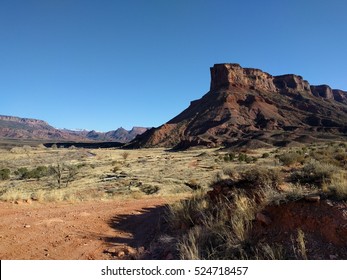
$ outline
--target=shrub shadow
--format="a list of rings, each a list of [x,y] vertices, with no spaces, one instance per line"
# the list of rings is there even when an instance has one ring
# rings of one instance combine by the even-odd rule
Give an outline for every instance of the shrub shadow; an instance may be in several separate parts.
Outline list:
[[[121,236],[113,237],[105,237],[104,241],[111,245],[117,246],[122,245],[126,245],[134,248],[138,248],[142,247],[146,249],[150,246],[151,242],[157,237],[166,223],[164,218],[164,214],[168,206],[164,205],[155,207],[142,209],[136,213],[127,215],[118,215],[113,217],[108,223],[111,228],[118,232],[121,232]]]

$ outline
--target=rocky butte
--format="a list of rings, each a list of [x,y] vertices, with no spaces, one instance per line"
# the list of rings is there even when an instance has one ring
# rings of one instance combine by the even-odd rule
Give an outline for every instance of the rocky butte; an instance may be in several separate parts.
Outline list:
[[[238,146],[245,145],[259,147],[275,145],[282,146],[297,142],[311,142],[329,138],[345,138],[347,131],[347,91],[332,89],[327,85],[312,86],[300,76],[292,74],[273,76],[259,69],[243,68],[238,64],[231,64],[216,64],[210,68],[211,78],[210,91],[201,98],[192,102],[188,108],[172,119],[158,128],[154,128],[137,137],[129,146],[131,148],[160,146],[164,147],[185,148],[200,145],[211,147],[220,146]]]

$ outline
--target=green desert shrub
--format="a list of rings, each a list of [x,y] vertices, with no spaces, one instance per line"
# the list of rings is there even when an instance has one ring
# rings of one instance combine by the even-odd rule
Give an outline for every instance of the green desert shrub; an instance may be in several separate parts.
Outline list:
[[[32,178],[39,179],[43,177],[47,176],[51,174],[51,171],[45,166],[39,166],[35,168],[30,171],[30,177]]]
[[[243,162],[246,161],[247,157],[248,156],[244,153],[240,153],[238,156],[238,160],[239,162]]]
[[[18,168],[15,172],[14,170],[14,174],[18,176],[19,179],[27,179],[29,172],[28,168],[24,167],[22,167]]]
[[[292,181],[305,184],[314,185],[320,187],[324,184],[326,183],[330,183],[333,177],[335,172],[339,170],[337,167],[331,164],[323,163],[317,161],[313,161],[313,162],[307,164],[300,170],[293,173],[291,177]]]
[[[267,158],[271,155],[268,153],[263,153],[262,156],[262,158]]]
[[[142,187],[141,185],[140,190],[147,195],[151,195],[156,193],[161,189],[157,186],[147,185],[143,186]]]
[[[281,182],[282,180],[281,175],[278,169],[269,168],[257,167],[252,167],[240,173],[240,184],[245,186],[248,187],[259,187],[270,186],[274,187],[278,186]]]
[[[303,164],[305,160],[305,156],[299,153],[293,152],[287,152],[289,153],[284,153],[277,156],[278,159],[283,165],[288,166],[293,165],[297,163]]]
[[[257,158],[256,157],[248,156],[248,155],[244,153],[240,153],[238,156],[238,161],[241,162],[249,163],[256,162],[257,160]]]
[[[0,180],[6,180],[10,179],[10,169],[6,168],[2,168],[4,169],[0,169]]]
[[[38,180],[43,177],[48,176],[52,174],[50,169],[48,167],[44,166],[39,166],[30,170],[28,168],[24,167],[19,168],[14,172],[18,177],[20,179],[38,179]]]
[[[230,152],[232,153],[228,153],[224,155],[223,160],[227,162],[229,161],[233,161],[234,160],[236,156],[235,153]]]
[[[334,155],[334,159],[337,161],[338,165],[342,167],[346,167],[347,165],[347,153],[345,152],[339,152]]]

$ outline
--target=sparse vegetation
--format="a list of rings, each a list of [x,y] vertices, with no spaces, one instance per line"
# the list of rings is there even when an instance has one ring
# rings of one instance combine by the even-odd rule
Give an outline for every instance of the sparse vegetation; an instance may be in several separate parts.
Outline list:
[[[49,168],[45,166],[39,166],[30,170],[28,168],[24,167],[19,168],[14,172],[15,176],[16,174],[20,180],[31,179],[33,178],[38,180],[42,178],[43,177],[48,176],[52,174],[52,170]]]
[[[305,160],[305,156],[300,153],[292,152],[287,152],[289,153],[284,153],[279,155],[278,158],[281,163],[286,166],[290,166],[298,163],[301,164],[303,164]]]
[[[184,184],[190,188],[195,191],[198,190],[200,190],[202,187],[201,186],[196,179],[190,179],[189,181],[184,183]]]
[[[326,197],[337,200],[347,200],[347,173],[339,167],[344,158],[337,150],[324,156],[324,163],[307,157],[308,149],[302,149],[299,153],[295,150],[280,154],[279,159],[283,165],[290,166],[299,164],[299,168],[284,169],[286,173],[281,173],[280,168],[254,167],[239,169],[224,167],[222,172],[217,173],[212,185],[213,189],[207,196],[201,193],[170,207],[168,218],[173,229],[180,229],[182,233],[178,238],[178,253],[181,259],[308,259],[307,241],[303,229],[297,228],[295,233],[282,243],[276,243],[271,240],[265,241],[257,238],[253,233],[253,228],[259,216],[260,221],[271,223],[261,212],[271,206],[281,207],[302,201],[309,197]],[[286,189],[279,188],[284,179],[294,182],[295,184],[286,183]],[[271,158],[271,154],[267,154],[264,159]],[[331,160],[339,161],[332,165]]]
[[[249,188],[259,187],[263,187],[268,186],[277,187],[281,182],[282,181],[280,173],[278,169],[271,168],[253,167],[254,168],[249,168],[244,171],[240,173],[240,179],[239,184],[245,187],[251,187]]]
[[[226,154],[225,154],[223,158],[224,160],[224,161],[228,162],[229,161],[233,161],[235,159],[236,155],[235,153],[228,153]]]
[[[297,231],[297,236],[296,243],[297,241],[297,246],[293,246],[293,249],[296,254],[296,257],[299,259],[303,259],[307,260],[307,256],[305,240],[305,236],[303,231],[299,228]]]
[[[58,188],[60,188],[64,185],[67,188],[69,184],[73,181],[78,173],[78,166],[66,164],[64,163],[58,163],[56,164],[51,166],[52,173],[57,183]]]
[[[267,158],[271,155],[268,153],[263,153],[262,156],[262,158]]]
[[[168,216],[173,228],[178,229],[184,232],[178,242],[178,248],[180,259],[281,259],[285,257],[283,250],[280,245],[261,242],[257,242],[251,235],[252,222],[255,218],[258,208],[254,201],[242,192],[238,192],[232,201],[221,201],[218,203],[213,203],[205,196],[200,193],[188,200],[182,201],[170,207]]]
[[[8,180],[10,177],[10,173],[11,173],[10,169],[6,168],[2,168],[4,169],[0,169],[0,180]]]
[[[259,235],[259,227],[267,227],[267,211],[275,211],[296,203],[304,203],[309,195],[317,195],[319,200],[328,199],[336,203],[342,200],[347,200],[347,173],[345,167],[345,154],[341,145],[318,145],[297,148],[272,150],[266,149],[237,152],[221,152],[216,149],[206,150],[196,150],[173,153],[169,153],[162,149],[131,151],[131,157],[128,151],[113,149],[106,150],[62,149],[33,148],[26,151],[22,147],[17,152],[0,150],[3,156],[0,162],[0,200],[7,201],[29,200],[49,202],[128,198],[139,199],[149,196],[181,196],[186,198],[169,207],[167,218],[170,225],[171,242],[175,242],[178,257],[184,259],[309,259],[312,236],[304,227],[290,229],[286,240],[272,240]],[[254,164],[257,159],[260,164]]]
[[[157,186],[151,186],[147,185],[149,186],[142,186],[141,185],[140,190],[147,195],[151,195],[156,193],[158,192],[160,188]]]
[[[330,184],[332,179],[334,175],[338,170],[336,166],[329,164],[313,161],[313,162],[306,164],[301,170],[297,171],[292,174],[292,180],[299,183],[304,184],[314,185],[315,186],[322,187],[323,184]]]
[[[126,161],[130,154],[129,152],[125,151],[121,153],[121,155],[124,161]]]

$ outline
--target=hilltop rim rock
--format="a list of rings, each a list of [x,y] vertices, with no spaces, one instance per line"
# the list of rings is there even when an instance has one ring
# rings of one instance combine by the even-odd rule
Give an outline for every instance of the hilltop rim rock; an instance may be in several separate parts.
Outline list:
[[[283,94],[296,94],[304,92],[313,96],[334,100],[338,102],[347,104],[347,92],[337,89],[333,89],[327,85],[310,85],[308,81],[304,80],[302,76],[291,74],[273,76],[259,69],[251,68],[242,68],[239,64],[231,63],[225,63],[223,64],[216,64],[210,68],[211,80],[210,91],[217,91],[223,89],[230,89],[234,87]]]

